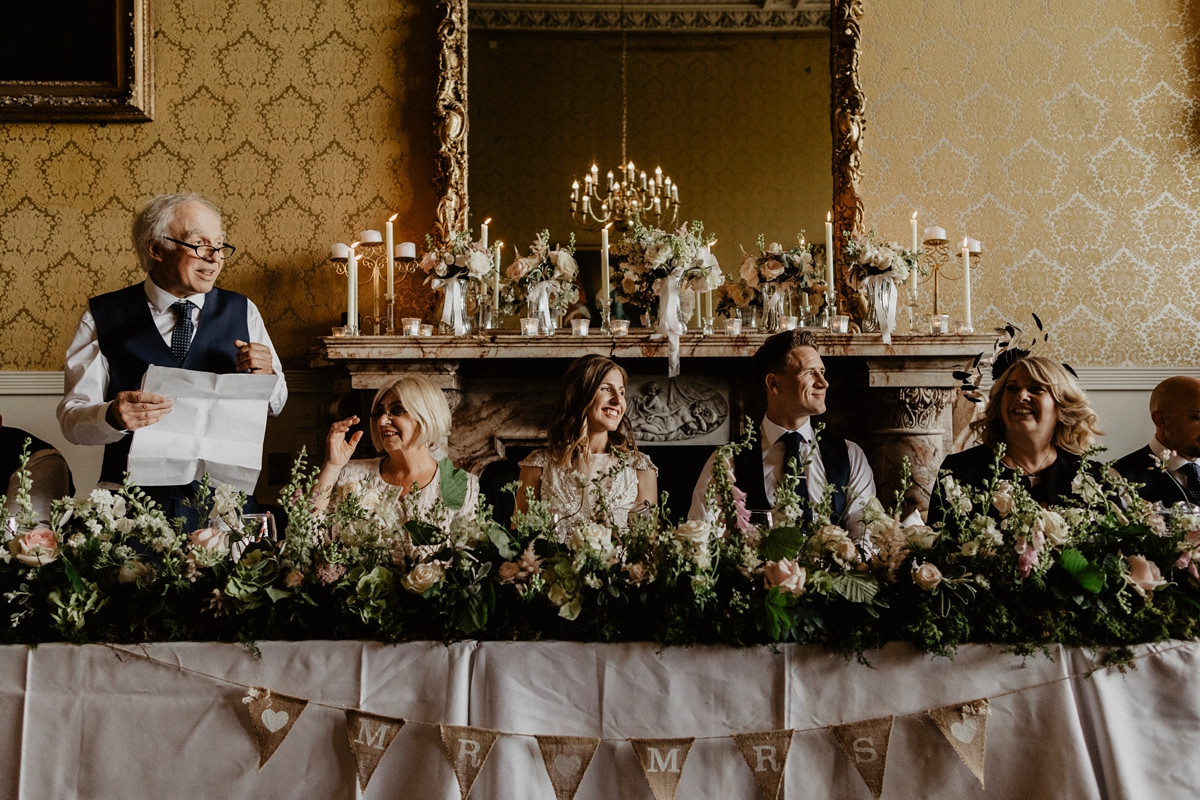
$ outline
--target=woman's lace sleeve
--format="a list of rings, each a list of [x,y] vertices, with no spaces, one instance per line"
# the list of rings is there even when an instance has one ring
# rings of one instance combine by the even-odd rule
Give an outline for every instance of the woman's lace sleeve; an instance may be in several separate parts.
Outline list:
[[[631,454],[630,464],[636,470],[640,471],[651,470],[657,475],[659,470],[654,464],[648,455],[639,451]]]
[[[546,468],[551,463],[547,449],[540,449],[532,452],[524,459],[519,462],[520,467]]]

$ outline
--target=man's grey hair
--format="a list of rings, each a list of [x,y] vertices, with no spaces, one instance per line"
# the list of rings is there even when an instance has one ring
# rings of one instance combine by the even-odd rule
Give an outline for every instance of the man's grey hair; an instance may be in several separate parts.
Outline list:
[[[161,241],[166,235],[178,209],[183,206],[193,202],[199,203],[210,209],[220,218],[221,214],[220,210],[212,201],[198,193],[170,193],[154,196],[135,217],[132,228],[132,241],[143,270],[149,274],[154,262],[149,253],[149,247],[152,242]],[[173,250],[179,246],[166,241],[163,246]]]

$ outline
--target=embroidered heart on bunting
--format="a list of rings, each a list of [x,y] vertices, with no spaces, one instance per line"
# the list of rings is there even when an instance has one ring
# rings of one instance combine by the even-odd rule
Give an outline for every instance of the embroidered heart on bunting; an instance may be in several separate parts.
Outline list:
[[[561,736],[540,736],[536,737],[550,781],[554,790],[557,800],[572,800],[600,743],[600,738]]]
[[[761,789],[765,800],[777,800],[781,786],[789,750],[794,731],[787,729],[732,735]]]
[[[928,710],[929,715],[964,762],[984,787],[986,732],[986,725],[990,707],[988,699],[984,698],[967,704],[947,706]]]
[[[260,769],[264,766],[289,733],[309,700],[272,693],[269,689],[251,687],[243,699],[243,703],[248,705],[252,727],[260,753]]]
[[[638,739],[634,738],[629,740],[642,766],[646,777],[656,800],[674,800],[677,787],[682,775],[684,764],[695,738],[649,739]]]
[[[439,725],[444,751],[458,781],[462,800],[466,799],[496,740],[500,736],[500,731],[464,726]]]
[[[847,756],[857,769],[875,798],[881,797],[886,769],[887,754],[894,717],[885,717],[834,726],[830,726],[830,730]]]
[[[355,758],[358,782],[361,790],[365,791],[369,781],[386,751],[405,723],[403,719],[392,718],[352,709],[345,709],[346,727],[351,750]]]

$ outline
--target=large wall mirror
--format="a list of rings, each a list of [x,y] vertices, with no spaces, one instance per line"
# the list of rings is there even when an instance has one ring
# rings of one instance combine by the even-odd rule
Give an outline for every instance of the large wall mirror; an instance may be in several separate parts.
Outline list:
[[[565,242],[573,232],[584,252],[598,248],[599,235],[573,221],[568,203],[571,183],[595,162],[603,175],[622,161],[622,60],[625,64],[626,107],[625,158],[651,173],[659,165],[680,187],[680,223],[699,218],[720,239],[714,251],[730,274],[736,269],[742,247],[753,252],[759,234],[788,246],[803,228],[810,238],[823,237],[825,214],[833,207],[839,232],[859,224],[857,146],[862,127],[862,103],[855,70],[861,0],[737,0],[733,2],[641,0],[620,6],[608,0],[487,0],[443,0],[446,16],[439,100],[445,198],[438,213],[447,229],[477,228],[485,218],[492,218],[491,236],[506,243],[505,260],[512,258],[514,245],[523,251],[542,228],[550,228],[552,242]]]

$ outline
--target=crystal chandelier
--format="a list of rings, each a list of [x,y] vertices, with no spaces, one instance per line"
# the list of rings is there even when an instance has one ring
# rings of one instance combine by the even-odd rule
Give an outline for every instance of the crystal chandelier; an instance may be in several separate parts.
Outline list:
[[[624,10],[622,7],[621,87],[622,91],[622,123],[621,164],[617,175],[611,170],[607,172],[605,189],[601,190],[599,167],[595,164],[585,173],[583,181],[574,180],[572,184],[570,205],[573,221],[587,230],[598,230],[610,224],[618,231],[626,231],[636,222],[653,227],[663,228],[673,225],[678,216],[679,204],[678,186],[657,166],[652,178],[643,170],[639,172],[626,155],[627,128],[627,45],[624,24]]]

